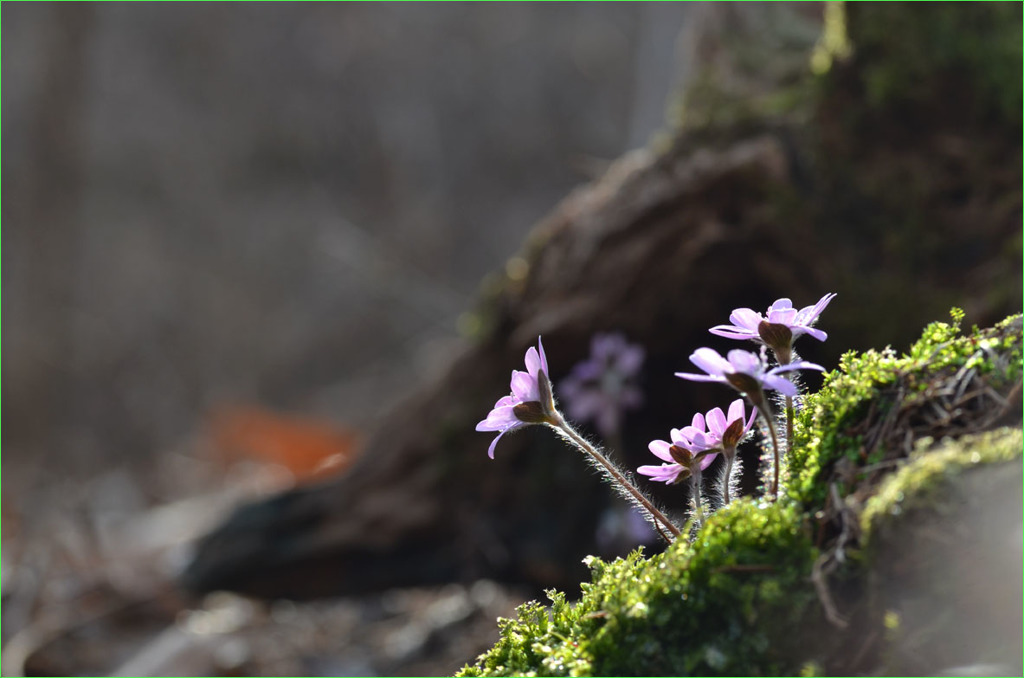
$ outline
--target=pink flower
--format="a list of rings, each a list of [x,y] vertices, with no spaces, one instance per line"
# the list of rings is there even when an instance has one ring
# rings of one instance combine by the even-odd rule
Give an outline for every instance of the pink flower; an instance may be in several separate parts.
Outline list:
[[[730,350],[727,359],[711,348],[704,347],[696,350],[690,357],[692,363],[703,370],[707,374],[675,373],[678,377],[693,381],[719,382],[730,385],[738,391],[747,395],[756,403],[763,388],[777,390],[787,396],[795,396],[798,391],[796,385],[779,375],[784,372],[801,369],[825,370],[822,366],[805,361],[798,361],[768,369],[761,357],[751,352],[738,349]]]
[[[729,338],[760,340],[758,326],[763,321],[773,324],[784,325],[792,332],[794,341],[801,334],[807,334],[820,341],[827,339],[827,333],[813,328],[814,323],[836,294],[831,292],[822,297],[815,305],[805,307],[797,312],[789,298],[778,299],[769,307],[765,316],[748,308],[735,309],[730,316],[733,325],[721,325],[711,328],[710,333]]]
[[[506,433],[530,424],[551,423],[555,415],[547,362],[540,337],[538,337],[538,348],[530,347],[525,356],[526,372],[513,370],[510,384],[512,393],[498,400],[485,419],[476,425],[476,431],[495,431],[499,432],[490,445],[488,453],[493,460],[496,443]]]
[[[673,484],[685,479],[697,471],[705,470],[712,462],[720,446],[720,440],[706,429],[704,416],[698,413],[693,416],[691,425],[678,429],[672,429],[670,433],[671,442],[656,440],[649,443],[649,449],[657,458],[670,463],[659,465],[638,466],[637,472],[642,475],[650,476],[653,480]]]
[[[707,413],[705,418],[710,432],[714,435],[723,448],[734,448],[741,441],[751,428],[757,415],[757,410],[753,408],[748,419],[745,413],[745,404],[743,398],[738,398],[730,404],[727,415],[719,408],[715,408]],[[736,421],[741,423],[734,427]]]
[[[745,415],[744,401],[738,398],[730,405],[728,416],[719,408],[712,409],[705,415],[695,414],[690,425],[670,432],[671,442],[658,440],[650,442],[649,447],[652,454],[667,463],[659,465],[638,466],[637,472],[656,481],[673,484],[706,469],[723,446],[734,447],[750,429],[756,416],[756,410],[752,410],[749,420]],[[740,421],[741,432],[729,429],[735,421]]]

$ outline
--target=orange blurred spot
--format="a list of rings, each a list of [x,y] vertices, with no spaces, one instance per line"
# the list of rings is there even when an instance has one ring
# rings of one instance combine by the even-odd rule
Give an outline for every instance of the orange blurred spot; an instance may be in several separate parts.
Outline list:
[[[226,461],[250,460],[282,466],[290,471],[298,482],[317,479],[343,472],[356,459],[360,439],[358,433],[329,421],[311,417],[281,413],[253,406],[223,406],[214,410],[210,418],[211,439],[218,454]]]

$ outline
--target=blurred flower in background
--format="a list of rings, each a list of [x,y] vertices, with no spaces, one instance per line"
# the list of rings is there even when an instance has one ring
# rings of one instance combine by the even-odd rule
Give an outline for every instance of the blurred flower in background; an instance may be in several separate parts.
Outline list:
[[[558,393],[564,401],[564,409],[570,418],[580,422],[591,421],[604,438],[617,437],[621,431],[622,419],[626,410],[639,408],[643,402],[643,394],[636,382],[646,354],[642,346],[629,343],[621,333],[598,333],[592,337],[590,358],[575,365],[571,373],[559,385]]]

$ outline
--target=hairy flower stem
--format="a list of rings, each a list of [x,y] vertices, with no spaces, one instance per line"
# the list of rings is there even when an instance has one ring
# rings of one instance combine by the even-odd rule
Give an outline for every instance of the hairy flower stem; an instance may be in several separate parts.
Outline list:
[[[791,453],[793,442],[794,412],[792,396],[787,396],[785,401],[787,430],[786,435],[786,450],[787,454]]]
[[[723,505],[727,505],[731,502],[730,491],[731,478],[735,455],[735,449],[732,454],[723,454],[725,459],[724,476],[724,480],[722,484],[723,498]]]
[[[766,422],[768,427],[773,447],[773,480],[771,488],[772,498],[773,501],[777,500],[778,495],[780,464],[780,450],[774,423],[771,413],[766,403],[763,402],[755,404],[760,414]]]
[[[698,465],[691,475],[690,479],[693,491],[693,500],[695,507],[695,512],[698,528],[702,527],[704,522],[704,515],[701,496],[701,472]]]
[[[642,494],[609,460],[584,438],[580,435],[559,415],[552,425],[570,441],[599,464],[603,471],[652,516],[652,523],[657,527],[659,523],[676,538],[680,535],[679,529]]]

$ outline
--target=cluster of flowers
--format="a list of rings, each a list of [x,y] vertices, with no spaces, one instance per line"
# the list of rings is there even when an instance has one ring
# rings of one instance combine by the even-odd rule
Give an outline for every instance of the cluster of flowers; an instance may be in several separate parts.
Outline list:
[[[657,481],[673,484],[689,479],[698,525],[704,520],[700,495],[702,474],[720,453],[725,461],[722,503],[728,503],[737,446],[747,437],[760,413],[773,445],[773,474],[768,486],[773,497],[777,497],[779,481],[780,445],[766,391],[776,391],[784,397],[787,414],[787,442],[792,438],[793,398],[799,392],[795,383],[782,374],[803,369],[825,371],[821,365],[794,359],[793,341],[805,334],[823,342],[828,335],[812,326],[836,294],[826,294],[816,304],[797,310],[789,299],[778,299],[763,315],[748,308],[735,309],[730,316],[731,325],[720,325],[709,329],[712,334],[732,339],[751,340],[761,345],[759,354],[735,348],[724,357],[712,348],[698,348],[690,357],[691,362],[705,373],[675,373],[681,379],[727,384],[743,396],[730,404],[726,413],[719,407],[704,414],[694,414],[690,425],[670,431],[670,441],[656,440],[648,448],[663,464],[640,466],[636,472]],[[603,453],[572,429],[555,406],[546,357],[539,337],[537,348],[531,347],[526,353],[526,372],[513,370],[510,395],[500,399],[476,430],[499,432],[488,450],[492,459],[496,443],[505,433],[529,425],[542,423],[553,428],[590,457],[637,504],[651,516],[652,524],[662,533],[680,534],[678,530]],[[571,402],[570,412],[580,418],[593,418],[605,436],[618,429],[622,409],[640,405],[641,395],[633,382],[643,358],[642,348],[629,346],[620,336],[595,336],[591,361],[579,364],[559,392]],[[767,353],[770,348],[777,364],[770,368]],[[748,417],[744,400],[751,406]]]

